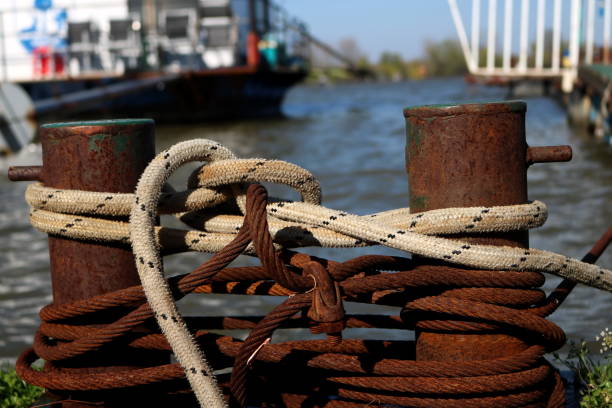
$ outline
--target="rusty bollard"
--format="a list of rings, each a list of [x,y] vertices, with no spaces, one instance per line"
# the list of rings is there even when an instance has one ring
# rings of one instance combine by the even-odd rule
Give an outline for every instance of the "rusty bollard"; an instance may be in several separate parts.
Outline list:
[[[407,131],[406,160],[409,179],[410,207],[412,213],[451,207],[499,206],[527,203],[527,167],[537,162],[566,161],[571,160],[571,148],[564,146],[529,148],[525,136],[525,119],[526,105],[522,101],[478,104],[420,106],[404,109]],[[416,329],[416,360],[459,361],[494,359],[519,353],[529,346],[523,336],[509,331],[498,331],[479,333],[427,331]],[[464,235],[455,237],[472,243],[521,247],[528,247],[528,231],[506,233],[490,233]],[[426,265],[437,264],[431,260],[418,257],[417,262]],[[462,269],[449,265],[456,270]]]
[[[152,120],[112,120],[108,121],[61,123],[44,125],[41,129],[41,141],[43,149],[43,164],[42,177],[46,186],[59,188],[101,192],[132,193],[141,174],[154,155],[154,124]],[[60,304],[83,299],[140,283],[130,248],[112,247],[55,237],[49,237],[49,245],[54,302]]]
[[[154,121],[147,119],[124,119],[46,124],[41,127],[41,139],[43,154],[43,167],[37,166],[14,168],[9,171],[9,177],[13,180],[39,180],[49,187],[101,192],[132,193],[142,172],[155,154],[154,139]],[[65,304],[139,284],[139,279],[129,245],[105,245],[54,236],[49,236],[49,247],[53,301],[55,305]],[[110,346],[93,353],[63,361],[59,364],[47,362],[45,368],[60,373],[89,373],[112,372],[122,369],[149,366],[160,360],[149,352],[127,351]],[[67,395],[57,392],[55,396],[59,399],[82,400],[82,403],[69,403],[70,407],[92,406],[103,406],[110,395],[90,393],[81,395],[77,392]],[[112,322],[121,316],[122,310],[115,310],[111,313],[98,313],[85,323],[94,326]]]

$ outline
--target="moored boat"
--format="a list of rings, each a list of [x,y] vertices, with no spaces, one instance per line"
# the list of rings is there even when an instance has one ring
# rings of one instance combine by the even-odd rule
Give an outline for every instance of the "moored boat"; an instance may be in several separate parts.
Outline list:
[[[110,1],[78,0],[33,0],[27,4],[15,0],[0,3],[0,78],[3,82],[19,85],[31,99],[30,118],[51,119],[102,117],[149,116],[158,121],[193,121],[279,115],[282,101],[287,89],[305,77],[308,67],[308,46],[305,26],[269,0],[114,0]],[[4,103],[10,103],[11,96],[4,95]]]

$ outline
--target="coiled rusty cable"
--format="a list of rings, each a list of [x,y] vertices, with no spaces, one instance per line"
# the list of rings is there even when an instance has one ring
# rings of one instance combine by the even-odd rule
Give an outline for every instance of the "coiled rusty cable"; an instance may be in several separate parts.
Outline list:
[[[265,190],[260,186],[252,186],[247,195],[247,221],[232,243],[189,274],[168,279],[176,299],[191,293],[213,293],[291,295],[264,317],[209,317],[186,319],[216,370],[233,365],[232,380],[221,385],[235,404],[348,407],[381,404],[430,407],[539,406],[562,406],[564,397],[561,379],[542,357],[544,353],[562,346],[565,337],[559,328],[543,319],[555,310],[576,284],[565,279],[545,300],[538,287],[544,282],[540,273],[459,270],[446,266],[416,266],[402,258],[378,256],[361,257],[342,263],[329,261],[290,251],[275,251],[265,221]],[[41,312],[42,324],[36,336],[34,348],[23,353],[17,363],[18,374],[27,381],[60,393],[89,392],[116,389],[129,389],[148,384],[165,384],[185,377],[177,363],[110,373],[72,374],[31,370],[30,365],[38,356],[52,363],[81,356],[117,342],[130,349],[170,351],[168,343],[158,330],[133,331],[151,320],[152,315],[140,287],[130,288],[67,305],[45,307]],[[309,327],[312,323],[302,313],[312,306],[313,280],[303,274],[303,267],[313,261],[325,266],[329,274],[341,287],[344,300],[402,307],[401,316],[349,315],[345,318],[347,328],[412,328],[417,327],[454,332],[473,332],[515,328],[529,338],[532,345],[519,353],[491,360],[452,362],[414,361],[407,341],[343,340],[337,345],[324,340],[297,341],[261,345],[279,328]],[[85,317],[108,309],[133,308],[116,321],[103,327],[90,327],[82,322]],[[235,268],[226,267],[253,241],[263,266]],[[246,341],[210,333],[214,329],[251,329]],[[612,237],[610,228],[584,260],[593,263]],[[416,299],[415,288],[424,291],[435,289],[436,295]],[[176,395],[188,388],[182,380],[172,391]],[[398,270],[394,274],[381,271]]]

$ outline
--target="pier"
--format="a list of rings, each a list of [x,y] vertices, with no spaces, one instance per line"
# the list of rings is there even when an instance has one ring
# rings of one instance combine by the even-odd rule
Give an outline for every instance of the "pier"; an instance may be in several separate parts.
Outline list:
[[[581,0],[538,0],[533,2],[526,0],[473,0],[469,1],[447,0],[469,72],[468,80],[485,84],[507,86],[511,97],[516,86],[530,82],[540,83],[545,94],[555,94],[567,109],[569,118],[574,124],[584,126],[606,141],[610,140],[610,109],[608,105],[610,80],[612,17],[612,1]]]

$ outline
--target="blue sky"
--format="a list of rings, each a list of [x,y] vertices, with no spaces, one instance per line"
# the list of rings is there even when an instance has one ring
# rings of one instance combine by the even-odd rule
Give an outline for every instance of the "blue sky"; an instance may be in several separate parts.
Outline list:
[[[341,39],[349,37],[356,39],[358,44],[371,60],[377,60],[382,51],[391,51],[400,53],[407,59],[421,57],[425,40],[458,39],[448,5],[446,0],[276,0],[292,15],[308,23],[312,35],[336,47]],[[520,0],[513,0],[512,39],[511,51],[516,54],[519,48]],[[603,0],[597,0],[595,4],[594,26],[595,44],[601,44],[603,33]],[[501,52],[505,3],[498,0],[496,17],[497,51]],[[480,47],[486,46],[487,14],[490,1],[482,0],[480,14]],[[529,42],[535,41],[536,31],[537,1],[529,1]],[[561,31],[563,39],[567,39],[570,29],[570,1],[562,1],[562,26]],[[458,0],[458,5],[469,37],[472,1],[466,0]],[[553,22],[553,1],[546,1],[545,22],[546,29],[551,29]],[[582,10],[582,31],[586,28],[585,10]]]
[[[377,60],[381,52],[386,51],[398,52],[407,58],[419,57],[422,53],[424,40],[439,40],[447,38],[456,39],[456,34],[446,0],[277,0],[290,14],[306,22],[312,34],[332,45],[337,45],[342,38],[351,37],[356,39],[360,47],[370,59]]]

